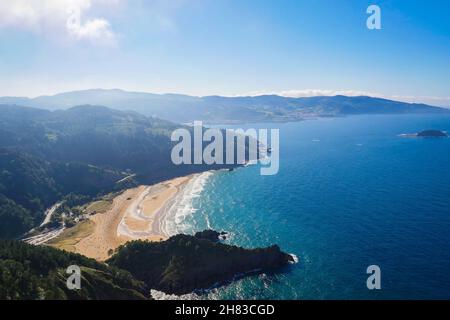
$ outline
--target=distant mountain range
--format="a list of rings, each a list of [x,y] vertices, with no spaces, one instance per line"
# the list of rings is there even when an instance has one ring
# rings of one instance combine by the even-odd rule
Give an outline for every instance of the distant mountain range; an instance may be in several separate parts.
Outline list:
[[[0,104],[18,105],[41,108],[49,110],[67,109],[75,106],[88,104],[105,106],[122,111],[133,111],[146,115],[181,123],[191,122],[195,120],[201,120],[207,123],[227,123],[296,121],[304,119],[319,117],[329,117],[366,114],[393,114],[450,112],[449,109],[430,106],[425,104],[409,103],[365,96],[350,97],[346,96],[324,96],[295,98],[272,95],[237,97],[210,96],[200,97],[176,94],[157,94],[134,92],[129,92],[117,89],[108,90],[100,89],[77,91],[58,94],[51,96],[43,96],[31,99],[20,97],[0,97]]]

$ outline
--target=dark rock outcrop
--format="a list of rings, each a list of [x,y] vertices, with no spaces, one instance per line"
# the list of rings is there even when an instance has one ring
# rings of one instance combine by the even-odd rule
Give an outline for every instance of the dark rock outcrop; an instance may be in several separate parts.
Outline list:
[[[295,261],[292,256],[281,251],[279,247],[275,245],[266,248],[246,249],[205,239],[214,236],[216,240],[219,233],[213,233],[209,231],[204,231],[196,236],[184,235],[176,235],[162,242],[133,241],[121,246],[116,254],[107,261],[108,264],[128,271],[136,278],[146,283],[150,288],[172,294],[183,294],[198,290],[206,289],[226,283],[238,275],[274,270]]]
[[[227,235],[227,233],[222,231],[223,232],[219,232],[212,230],[206,230],[199,232],[195,233],[194,237],[198,238],[199,239],[209,240],[210,241],[217,242],[221,240],[225,240]]]
[[[417,137],[448,137],[448,134],[442,131],[436,130],[424,130],[426,131],[422,131],[418,133],[417,132]]]

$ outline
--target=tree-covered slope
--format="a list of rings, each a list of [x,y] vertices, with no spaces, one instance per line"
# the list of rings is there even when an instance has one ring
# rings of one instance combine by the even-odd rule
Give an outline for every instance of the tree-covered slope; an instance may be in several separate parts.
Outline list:
[[[105,168],[113,168],[122,171],[131,171],[138,174],[141,182],[150,183],[181,175],[204,170],[201,165],[193,166],[175,166],[171,160],[171,152],[174,142],[170,141],[170,136],[173,130],[180,128],[180,125],[151,117],[147,117],[134,112],[123,112],[104,107],[87,105],[51,112],[25,107],[6,105],[0,105],[0,126],[1,130],[0,147],[19,150],[48,161],[71,162],[78,162]]]
[[[145,117],[137,114],[117,111],[102,107],[85,106],[63,111],[51,112],[26,107],[12,106],[0,106],[0,238],[11,238],[16,237],[42,221],[45,210],[67,194],[78,194],[93,197],[99,194],[113,191],[134,185],[134,179],[123,179],[133,173],[140,174],[143,183],[169,176],[171,142],[169,137],[171,125],[165,121]]]
[[[59,162],[51,162],[20,151],[0,148],[0,238],[15,238],[42,222],[45,210],[64,196],[70,194],[80,194],[92,197],[100,193],[114,190],[126,186],[117,182],[125,176],[117,170],[106,169],[85,164],[69,162],[65,163]]]
[[[147,117],[131,112],[122,112],[98,106],[83,106],[75,107],[65,111],[50,112],[17,106],[0,105],[0,123],[1,131],[0,147],[13,147],[32,154],[49,161],[76,162],[88,163],[93,165],[108,166],[125,169],[132,169],[143,168],[145,164],[149,164],[170,157],[170,134],[175,126],[169,122]]]
[[[95,261],[77,254],[70,253],[45,246],[34,246],[18,241],[0,240],[0,299],[134,299],[145,299],[148,295],[148,291],[144,283],[136,280],[127,272]],[[66,283],[67,278],[66,269],[73,264],[81,268],[81,290],[68,290]]]
[[[171,152],[175,143],[170,140],[171,132],[181,126],[163,120],[144,116],[134,112],[124,112],[104,107],[87,105],[51,112],[34,108],[11,105],[0,105],[0,196],[0,238],[11,238],[16,237],[42,221],[44,211],[63,197],[69,194],[93,197],[99,194],[119,190],[139,183],[150,184],[179,176],[201,171],[220,168],[225,166],[187,165],[174,165],[171,160]]]
[[[71,253],[46,246],[35,246],[14,240],[0,240],[0,299],[141,299],[150,298],[150,289],[156,289],[169,293],[182,294],[191,292],[197,289],[206,289],[218,284],[224,284],[238,275],[243,276],[257,272],[275,271],[293,261],[291,256],[283,252],[275,245],[266,248],[246,249],[221,243],[212,239],[210,231],[191,235],[178,235],[162,242],[133,241],[121,246],[113,256],[105,264],[75,253]],[[67,280],[70,274],[66,273],[67,268],[73,264],[81,268],[81,290],[71,290],[67,288]]]
[[[230,281],[234,276],[251,272],[273,270],[281,267],[294,260],[291,256],[281,251],[279,247],[275,245],[267,248],[247,249],[212,241],[201,236],[176,235],[163,242],[132,241],[119,248],[117,253],[106,262],[111,265],[128,271],[138,279],[144,281],[150,288],[159,290],[168,293],[182,294],[191,292],[196,289],[206,289],[216,284]]]

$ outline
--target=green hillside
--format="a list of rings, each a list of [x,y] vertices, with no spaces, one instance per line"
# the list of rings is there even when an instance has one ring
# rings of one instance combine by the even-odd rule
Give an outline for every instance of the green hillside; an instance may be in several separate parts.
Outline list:
[[[198,233],[194,236],[181,234],[174,236],[163,242],[131,241],[119,248],[117,253],[106,262],[111,265],[128,271],[138,279],[144,281],[150,288],[159,290],[167,293],[182,294],[188,293],[198,289],[206,289],[218,284],[224,284],[238,274],[243,275],[257,271],[262,272],[283,267],[294,260],[291,256],[281,251],[279,247],[275,245],[267,248],[246,249],[221,243],[203,237],[203,233]]]
[[[114,268],[77,254],[70,253],[45,246],[32,246],[19,241],[0,240],[0,299],[9,300],[24,299],[28,300],[55,299],[146,299],[149,295],[145,284],[134,279],[128,272]],[[67,276],[66,270],[69,265],[78,265],[81,270],[81,290],[69,290],[66,285]]]
[[[197,172],[225,167],[226,165],[213,166],[199,165],[174,165],[171,160],[171,151],[174,144],[170,139],[171,132],[181,126],[170,122],[132,112],[117,111],[104,107],[87,105],[51,112],[34,108],[11,105],[0,105],[0,238],[16,238],[42,221],[45,210],[69,194],[86,201],[98,195],[131,187],[137,184],[151,184],[175,177]]]

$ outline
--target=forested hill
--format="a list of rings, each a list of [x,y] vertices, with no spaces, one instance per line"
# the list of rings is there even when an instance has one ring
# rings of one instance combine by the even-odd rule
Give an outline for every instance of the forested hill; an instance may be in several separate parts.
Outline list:
[[[0,147],[12,147],[50,161],[81,162],[103,166],[110,166],[123,169],[134,169],[142,167],[144,162],[148,164],[168,157],[167,151],[170,147],[170,133],[176,127],[169,122],[143,116],[136,113],[118,111],[98,106],[78,106],[65,111],[50,112],[17,106],[0,106]]]
[[[129,112],[119,111],[104,107],[87,105],[74,107],[67,110],[50,111],[12,105],[0,105],[0,148],[22,152],[50,162],[75,163],[81,163],[108,169],[136,173],[141,182],[150,183],[194,171],[205,170],[200,166],[173,166],[170,156],[174,143],[170,141],[171,132],[181,126],[164,120],[144,116],[135,112]]]
[[[83,256],[47,246],[35,246],[14,240],[0,240],[0,299],[140,299],[151,298],[150,289],[160,290],[166,293],[185,294],[197,289],[202,290],[227,283],[236,277],[279,270],[294,262],[293,257],[283,251],[276,245],[263,248],[248,249],[220,243],[217,232],[207,230],[193,235],[179,234],[161,242],[141,241],[132,241],[118,248],[115,253],[105,264]],[[72,265],[80,266],[81,276],[81,290],[69,290],[66,285],[67,274],[66,269]]]
[[[34,108],[11,105],[0,105],[0,238],[14,238],[42,221],[44,210],[69,193],[91,196],[141,183],[150,184],[154,182],[211,168],[200,166],[175,166],[170,159],[173,144],[170,140],[171,131],[181,126],[163,120],[144,116],[134,112],[123,112],[99,106],[80,106],[52,112]],[[126,176],[132,178],[123,180]]]
[[[49,161],[21,151],[0,148],[0,238],[13,238],[31,229],[42,221],[45,209],[49,207],[66,195],[75,194],[92,197],[100,193],[112,191],[128,185],[126,183],[120,184],[115,183],[126,175],[117,170],[103,168],[82,163],[70,162]]]
[[[47,246],[34,246],[18,241],[0,240],[0,300],[12,300],[23,299],[27,300],[58,299],[144,299],[149,298],[149,291],[144,283],[135,279],[131,274],[126,271],[111,267],[80,255],[58,250]],[[66,285],[66,280],[69,275],[66,272],[67,266],[76,265],[81,268],[81,290],[69,290]]]

